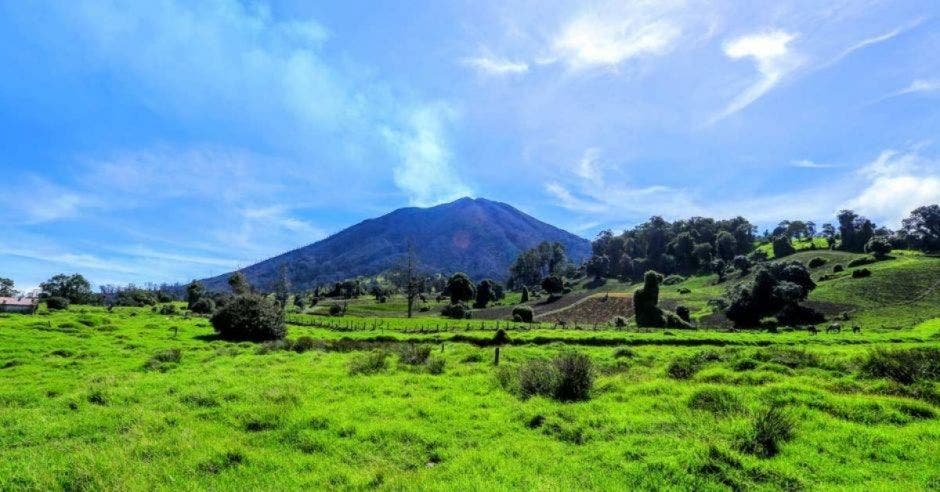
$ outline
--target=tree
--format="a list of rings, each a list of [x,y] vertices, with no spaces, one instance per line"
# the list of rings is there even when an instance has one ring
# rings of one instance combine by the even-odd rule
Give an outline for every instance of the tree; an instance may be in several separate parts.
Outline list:
[[[726,262],[722,259],[719,258],[712,261],[710,265],[711,271],[718,275],[718,283],[724,282],[725,280],[726,266],[727,268]]]
[[[10,279],[0,277],[0,297],[14,297],[17,295],[17,291],[14,288],[14,281]]]
[[[199,301],[205,294],[205,287],[200,283],[194,280],[187,286],[187,296],[186,298],[188,307],[191,311],[197,301]]]
[[[600,279],[608,276],[610,269],[610,259],[605,255],[600,256],[594,256],[587,261],[585,265],[585,272],[596,279]]]
[[[891,252],[892,248],[890,243],[886,237],[880,236],[874,236],[865,244],[865,251],[879,259],[883,259]]]
[[[699,266],[703,268],[710,264],[713,255],[714,249],[709,243],[699,243],[695,245],[693,254]]]
[[[638,327],[659,327],[690,328],[690,325],[674,313],[662,310],[658,306],[659,286],[663,280],[663,276],[659,273],[654,271],[647,271],[644,275],[644,285],[635,291],[633,297],[634,313]]]
[[[478,284],[476,288],[476,297],[473,306],[475,308],[481,309],[486,308],[487,304],[496,300],[495,283],[489,279],[485,279]]]
[[[451,304],[456,304],[460,302],[467,302],[475,298],[475,287],[472,281],[466,273],[454,273],[448,280],[444,293],[450,297]]]
[[[927,252],[931,252],[940,251],[940,205],[935,204],[927,206],[922,206],[917,208],[911,212],[910,216],[902,221],[902,227],[907,236],[910,247],[918,249]]]
[[[552,275],[543,279],[541,283],[542,288],[548,293],[553,295],[562,293],[564,290],[564,280],[558,276]]]
[[[252,288],[246,276],[240,271],[236,271],[228,278],[228,283],[235,295],[242,295],[251,294]]]
[[[415,301],[424,289],[424,280],[422,276],[419,272],[419,262],[412,242],[409,240],[407,251],[404,257],[399,261],[397,266],[391,271],[391,281],[397,288],[401,290],[405,297],[407,302],[407,317],[411,318],[413,314],[413,307]]]
[[[215,312],[211,319],[212,325],[221,338],[234,341],[261,341],[281,339],[286,335],[286,327],[284,319],[284,310],[281,305],[265,297],[249,294],[243,294],[237,296],[230,302]]]
[[[779,235],[774,237],[772,245],[775,258],[781,258],[792,254],[796,252],[795,248],[793,246],[789,237],[785,235]]]
[[[286,263],[278,267],[278,277],[274,287],[275,295],[276,300],[282,305],[286,307],[289,299],[292,287],[289,277]]]
[[[522,289],[520,303],[525,303],[529,301],[529,288],[524,286]]]
[[[67,299],[73,304],[86,304],[92,302],[93,298],[90,283],[81,275],[76,273],[71,275],[57,274],[45,282],[40,284],[41,294],[42,297],[61,297]]]
[[[736,255],[733,260],[733,266],[737,269],[743,274],[747,274],[749,271],[752,265],[751,261],[744,255]]]
[[[776,316],[780,322],[791,324],[822,322],[822,315],[814,310],[798,305],[817,286],[812,280],[808,269],[801,263],[794,261],[788,262],[776,262],[758,267],[753,281],[738,286],[731,294],[731,303],[724,313],[738,327],[757,327],[763,317]]]
[[[822,227],[822,233],[826,240],[829,249],[833,249],[835,245],[836,237],[836,231],[834,226],[830,223],[824,223]]]
[[[737,244],[733,235],[729,232],[725,231],[718,232],[716,239],[716,250],[718,257],[727,262],[732,260],[735,255],[735,252]]]

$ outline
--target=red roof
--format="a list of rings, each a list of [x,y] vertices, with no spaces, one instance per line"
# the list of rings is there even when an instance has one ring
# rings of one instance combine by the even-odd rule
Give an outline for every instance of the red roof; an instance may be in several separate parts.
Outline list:
[[[0,304],[12,305],[25,306],[32,306],[36,304],[38,300],[34,298],[20,297],[0,297]]]

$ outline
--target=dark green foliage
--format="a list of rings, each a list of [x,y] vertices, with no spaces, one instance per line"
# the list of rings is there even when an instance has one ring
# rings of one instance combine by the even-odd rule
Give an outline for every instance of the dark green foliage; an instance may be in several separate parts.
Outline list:
[[[206,297],[202,297],[190,306],[190,310],[194,313],[199,314],[211,314],[215,309],[215,303],[213,299]]]
[[[887,237],[881,236],[874,236],[865,244],[864,251],[867,253],[872,254],[875,258],[882,259],[886,257],[891,251],[892,247]]]
[[[486,307],[488,303],[492,302],[497,300],[495,282],[489,279],[485,279],[478,284],[476,288],[476,295],[473,307],[478,309],[482,309]]]
[[[69,308],[70,302],[68,298],[55,296],[46,299],[46,305],[49,310],[65,310]]]
[[[14,287],[15,287],[14,281],[8,278],[4,278],[0,277],[0,297],[15,297],[17,293]]]
[[[343,314],[343,309],[341,305],[337,304],[331,304],[328,309],[329,314],[332,316],[339,316]]]
[[[474,285],[471,279],[465,273],[456,273],[448,279],[444,294],[449,296],[451,304],[456,304],[473,300],[476,294]]]
[[[301,336],[295,341],[293,343],[291,348],[298,353],[303,353],[312,350],[317,346],[317,342],[314,338],[307,336]]]
[[[852,278],[863,278],[871,276],[871,272],[869,269],[865,268],[861,268],[852,271]]]
[[[793,438],[795,425],[794,419],[783,407],[774,405],[760,411],[752,417],[752,424],[746,435],[739,441],[739,447],[742,451],[759,457],[766,458],[772,457],[779,453],[780,446]]]
[[[532,308],[528,306],[517,306],[513,308],[512,313],[513,318],[519,317],[520,321],[528,323],[532,323],[534,316],[534,312]]]
[[[543,241],[535,247],[521,253],[510,267],[509,286],[515,287],[536,285],[546,276],[563,274],[567,264],[566,247],[558,242]]]
[[[844,271],[844,266],[841,264],[837,264],[833,266],[833,273],[838,273]]]
[[[610,259],[605,255],[591,257],[585,265],[585,270],[586,274],[595,278],[602,278],[607,277],[610,273]]]
[[[626,318],[622,316],[618,316],[614,318],[613,323],[615,327],[619,328],[623,328],[627,326],[628,322],[627,318]]]
[[[850,210],[841,210],[837,216],[839,223],[839,230],[841,238],[840,249],[853,252],[862,252],[868,242],[874,235],[875,226],[871,221],[863,217],[859,216]]]
[[[813,257],[808,263],[808,267],[811,268],[817,268],[822,266],[827,263],[827,260],[823,258],[819,257]]]
[[[552,397],[557,386],[558,376],[556,368],[550,361],[542,359],[535,359],[522,364],[519,369],[518,376],[519,393],[522,398],[528,398],[534,396],[541,396]]]
[[[359,355],[351,360],[349,366],[349,375],[370,375],[385,371],[389,367],[388,358],[388,352],[381,350],[375,350]]]
[[[733,413],[742,409],[742,404],[735,394],[728,390],[723,388],[705,388],[695,391],[692,395],[688,404],[691,409],[703,410],[718,415],[723,415]]]
[[[733,266],[743,274],[747,274],[752,266],[751,260],[749,260],[747,256],[741,255],[736,255],[732,261]]]
[[[192,308],[195,304],[201,300],[205,294],[205,287],[194,279],[187,287],[187,295],[186,297],[188,310],[189,309],[194,312],[199,312]]]
[[[756,272],[754,280],[747,284],[739,285],[731,294],[731,301],[725,315],[739,327],[757,327],[761,318],[776,317],[784,324],[812,323],[821,322],[821,315],[812,310],[799,305],[816,286],[807,268],[799,262],[776,262],[760,266]]]
[[[528,287],[524,286],[522,289],[521,296],[521,303],[525,303],[529,301],[529,291]]]
[[[246,295],[251,293],[252,287],[244,273],[240,271],[236,271],[228,278],[228,284],[235,295]]]
[[[181,349],[169,349],[160,351],[156,353],[149,359],[145,365],[145,368],[149,370],[156,370],[164,372],[172,367],[176,364],[181,363],[182,355]]]
[[[688,357],[680,357],[672,360],[667,367],[666,371],[668,376],[674,379],[688,379],[695,375],[702,366],[702,361],[698,358],[694,356]]]
[[[215,312],[211,319],[211,323],[222,339],[241,341],[260,341],[280,339],[286,335],[286,328],[283,308],[277,303],[264,297],[249,295],[237,295],[233,300]]]
[[[909,247],[921,250],[927,252],[933,252],[940,251],[940,206],[934,204],[932,205],[919,207],[911,212],[910,216],[902,221],[903,229]]]
[[[676,307],[676,315],[682,320],[686,323],[691,323],[690,312],[689,308],[681,305]]]
[[[553,275],[546,277],[542,280],[541,285],[544,290],[550,294],[557,294],[561,293],[564,289],[564,281],[560,277]]]
[[[795,248],[793,246],[789,237],[785,235],[781,235],[773,238],[772,243],[773,250],[775,258],[781,258],[792,254],[796,252]]]
[[[162,315],[174,315],[178,314],[178,310],[176,305],[172,304],[165,304],[160,307],[159,312]]]
[[[399,361],[404,364],[413,365],[418,365],[425,364],[431,353],[431,345],[406,344],[402,346],[399,351]]]
[[[647,271],[644,277],[644,286],[636,290],[633,297],[634,313],[638,327],[659,327],[690,328],[689,324],[673,313],[666,312],[658,307],[659,285],[663,279],[662,275],[654,271]]]
[[[430,357],[426,362],[426,367],[429,374],[438,375],[443,373],[446,365],[446,360],[442,358],[438,357]]]
[[[458,302],[460,303],[445,305],[441,310],[443,316],[455,319],[468,319],[472,318],[472,312],[469,306],[462,302]]]
[[[662,282],[663,285],[673,285],[678,284],[686,280],[685,276],[674,274],[666,277]]]
[[[59,297],[67,299],[72,304],[90,304],[95,302],[96,298],[92,292],[90,283],[81,275],[76,273],[71,275],[59,274],[40,284],[41,293],[42,297]]]
[[[911,384],[923,381],[927,382],[940,380],[940,348],[930,347],[919,347],[904,349],[888,349],[880,348],[871,352],[864,361],[861,367],[862,374],[872,377],[890,379],[902,384]]]
[[[507,333],[503,328],[498,328],[492,340],[493,345],[504,345],[509,343],[509,337]]]

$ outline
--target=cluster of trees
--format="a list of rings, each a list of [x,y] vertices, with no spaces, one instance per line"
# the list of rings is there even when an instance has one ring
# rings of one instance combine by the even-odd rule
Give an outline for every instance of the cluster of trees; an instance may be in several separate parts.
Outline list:
[[[502,300],[505,296],[505,289],[501,284],[491,279],[485,279],[476,284],[466,273],[455,273],[447,281],[442,293],[449,298],[449,305],[442,310],[443,315],[456,318],[470,318],[472,312],[468,303],[472,302],[472,307],[478,309],[486,308],[489,303]]]
[[[6,278],[0,277],[0,297],[15,297],[19,295],[19,291],[15,290],[15,285],[13,280]]]
[[[618,235],[614,235],[610,230],[602,231],[592,243],[592,256],[585,266],[586,273],[596,278],[620,278],[626,280],[638,279],[647,271],[653,270],[664,274],[721,271],[739,255],[745,255],[754,249],[756,227],[741,216],[726,220],[717,220],[710,218],[696,217],[671,223],[655,215],[648,221]]]
[[[510,267],[509,276],[506,286],[513,290],[539,285],[548,276],[567,277],[574,277],[578,268],[567,260],[565,246],[561,243],[544,241],[535,247],[525,251],[519,255]]]
[[[807,323],[814,324],[824,321],[821,313],[800,304],[816,286],[811,278],[809,270],[802,263],[781,261],[759,265],[752,281],[738,286],[730,293],[730,304],[724,313],[737,327],[758,327],[763,319],[773,317],[776,322],[791,325]]]

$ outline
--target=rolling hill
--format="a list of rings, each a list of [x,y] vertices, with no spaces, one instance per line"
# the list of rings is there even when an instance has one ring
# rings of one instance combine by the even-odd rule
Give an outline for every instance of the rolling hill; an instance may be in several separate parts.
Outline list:
[[[564,245],[570,260],[577,262],[590,256],[590,243],[585,239],[538,220],[504,203],[483,199],[462,198],[453,202],[428,208],[411,207],[399,209],[380,217],[366,220],[320,241],[255,264],[241,270],[252,284],[262,289],[270,289],[276,281],[283,266],[295,291],[310,289],[318,285],[354,277],[376,275],[388,270],[406,253],[409,241],[413,244],[422,268],[428,272],[443,273],[465,272],[475,279],[492,278],[502,281],[507,275],[509,266],[519,253],[544,241],[557,241]],[[209,290],[226,290],[229,273],[202,281]]]

